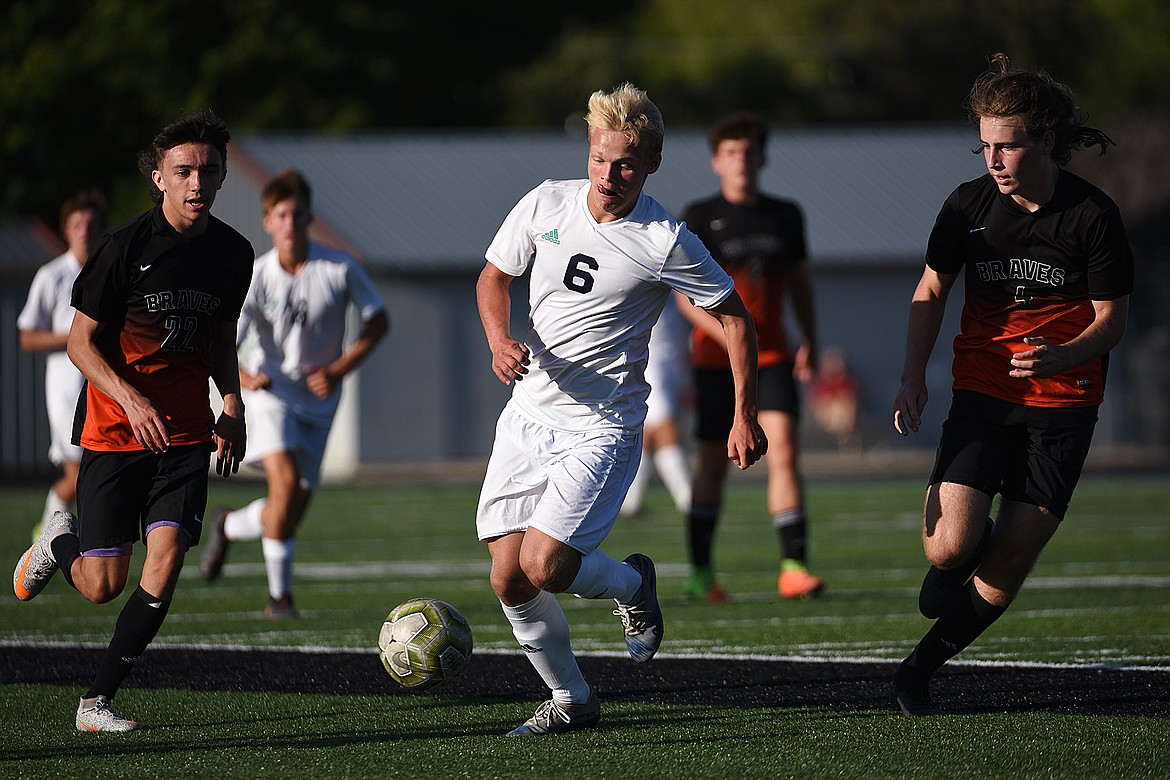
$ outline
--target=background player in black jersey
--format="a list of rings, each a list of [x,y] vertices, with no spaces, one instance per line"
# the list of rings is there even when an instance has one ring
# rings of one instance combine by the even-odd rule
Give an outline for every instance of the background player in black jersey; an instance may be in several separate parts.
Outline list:
[[[923,540],[931,567],[922,585],[918,607],[925,617],[938,619],[894,675],[895,696],[902,713],[913,716],[939,713],[929,694],[930,677],[948,660],[968,646],[1007,609],[1066,512],[1088,450],[1102,399],[1108,353],[1123,338],[1134,271],[1132,254],[1117,207],[1103,192],[1063,168],[1074,150],[1098,145],[1102,153],[1112,141],[1102,131],[1086,126],[1069,89],[1044,73],[1011,69],[1007,56],[996,54],[991,69],[976,81],[967,98],[989,174],[959,186],[945,202],[929,238],[925,270],[912,299],[901,388],[893,405],[893,425],[902,436],[918,430],[927,398],[925,369],[939,331],[947,297],[961,270],[965,273],[965,299],[960,332],[954,343],[953,398],[926,495]],[[996,521],[989,519],[994,495],[1001,495]]]
[[[215,449],[219,474],[234,474],[244,456],[246,440],[235,344],[236,324],[251,277],[254,251],[245,238],[209,213],[225,177],[229,128],[208,111],[185,115],[161,131],[140,157],[140,169],[150,178],[156,207],[103,239],[75,281],[72,302],[76,311],[68,342],[68,354],[87,379],[87,389],[79,405],[74,436],[83,449],[78,479],[79,521],[67,512],[57,512],[17,565],[13,588],[23,601],[36,597],[59,567],[69,584],[90,601],[103,604],[119,596],[128,580],[133,543],[142,538],[147,550],[139,584],[120,612],[112,638],[89,690],[81,698],[74,725],[81,731],[131,731],[140,725],[114,712],[111,700],[159,629],[171,603],[186,551],[199,541],[207,499],[210,452]],[[209,400],[209,377],[223,397],[223,412],[216,420]]]
[[[759,421],[768,438],[766,507],[780,542],[779,594],[786,598],[803,598],[821,592],[823,582],[807,570],[807,524],[802,479],[798,469],[798,393],[796,380],[810,381],[816,365],[817,339],[812,283],[808,271],[803,217],[796,203],[762,194],[757,179],[766,162],[767,124],[751,112],[739,112],[715,121],[708,133],[713,170],[721,182],[718,195],[689,205],[682,218],[732,278],[753,319],[759,346]],[[714,577],[711,556],[728,471],[725,444],[734,403],[728,358],[721,330],[713,317],[680,300],[680,308],[694,326],[692,360],[694,367],[698,453],[688,525],[689,549],[693,570],[684,587],[688,596],[718,603],[727,599]],[[790,345],[785,325],[788,301],[803,340],[796,350]]]

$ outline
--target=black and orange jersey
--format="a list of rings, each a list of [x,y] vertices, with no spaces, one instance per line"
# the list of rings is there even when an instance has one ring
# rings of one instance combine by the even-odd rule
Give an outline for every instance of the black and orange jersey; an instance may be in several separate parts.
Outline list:
[[[122,378],[155,403],[173,425],[172,444],[177,446],[210,442],[213,420],[208,382],[212,371],[211,347],[215,329],[225,321],[236,322],[250,283],[255,254],[248,240],[214,216],[202,234],[188,239],[174,230],[157,207],[101,240],[73,286],[72,306],[103,325],[98,345],[108,363]],[[89,383],[75,421],[74,440],[86,449],[102,451],[141,450],[122,407]]]
[[[776,365],[792,357],[785,326],[785,297],[787,293],[787,273],[792,264],[804,262],[807,256],[803,219],[800,209],[794,202],[764,196],[753,206],[736,205],[718,195],[690,205],[682,216],[688,228],[700,238],[718,262],[732,278],[736,289],[753,319],[757,334],[760,367]],[[692,361],[697,368],[730,369],[727,352],[701,329],[695,328],[692,337]]]
[[[1132,293],[1134,282],[1134,259],[1117,206],[1100,190],[1074,174],[1060,170],[1053,198],[1036,212],[1027,212],[1001,193],[990,174],[961,185],[952,192],[941,209],[929,239],[926,264],[939,273],[949,274],[964,269],[965,299],[959,334],[954,341],[953,388],[974,391],[1019,404],[1047,407],[1099,406],[1102,398],[1108,355],[1051,378],[1015,379],[1009,376],[1011,355],[1028,349],[1024,337],[1043,337],[1058,345],[1081,334],[1094,319],[1093,301],[1114,300]]]

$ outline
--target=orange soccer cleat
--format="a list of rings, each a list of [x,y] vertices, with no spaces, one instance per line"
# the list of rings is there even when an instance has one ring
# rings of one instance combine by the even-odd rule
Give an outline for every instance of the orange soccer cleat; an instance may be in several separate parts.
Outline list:
[[[787,559],[782,563],[782,569],[778,581],[778,592],[785,599],[807,599],[818,595],[824,590],[824,581],[811,574],[804,565],[795,560]]]

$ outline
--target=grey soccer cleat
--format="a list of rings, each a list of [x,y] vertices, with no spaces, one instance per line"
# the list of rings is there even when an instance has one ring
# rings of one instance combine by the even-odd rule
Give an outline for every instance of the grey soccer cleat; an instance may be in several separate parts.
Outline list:
[[[635,600],[628,604],[618,602],[613,614],[621,618],[623,625],[628,652],[635,661],[640,663],[648,661],[656,654],[662,641],[664,632],[664,618],[658,601],[656,589],[656,573],[653,561],[645,554],[635,553],[623,561],[642,575],[642,585],[635,595]]]
[[[226,557],[229,543],[224,530],[226,517],[230,510],[226,507],[220,507],[215,510],[212,521],[207,529],[211,532],[206,539],[201,542],[203,546],[200,562],[200,572],[203,579],[209,582],[213,581],[220,576]]]
[[[289,593],[279,599],[269,598],[264,610],[265,616],[271,621],[277,622],[285,620],[295,619],[299,617],[299,613],[293,603],[292,597]]]
[[[81,699],[77,713],[75,723],[77,730],[92,732],[125,732],[143,728],[138,722],[125,718],[113,710],[111,698],[100,695],[92,699]]]
[[[586,703],[577,705],[570,704],[564,705],[551,700],[546,701],[539,705],[534,715],[519,726],[507,733],[507,736],[537,736],[564,733],[593,727],[597,725],[600,719],[600,705],[596,694],[592,691]]]
[[[67,533],[77,534],[77,520],[71,513],[57,510],[45,525],[36,541],[23,554],[14,570],[13,581],[14,592],[21,601],[31,600],[42,591],[58,568],[50,547],[52,540],[58,536]]]

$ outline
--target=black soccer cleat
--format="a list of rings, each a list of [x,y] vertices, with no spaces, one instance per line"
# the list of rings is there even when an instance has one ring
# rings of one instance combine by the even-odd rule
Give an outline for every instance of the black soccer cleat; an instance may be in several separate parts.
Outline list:
[[[929,690],[930,678],[916,675],[903,663],[896,672],[893,682],[894,698],[901,712],[908,717],[933,716],[943,714],[943,710],[934,703],[930,696]]]

